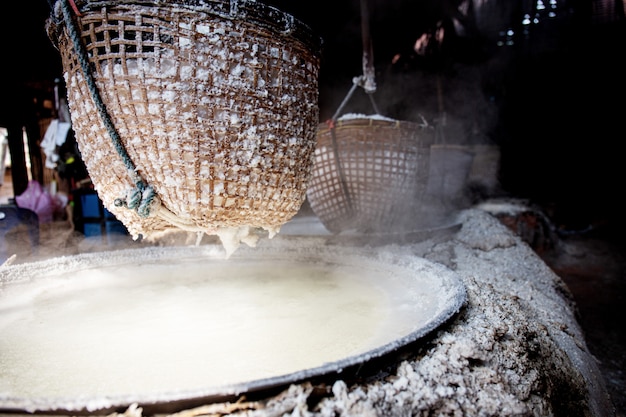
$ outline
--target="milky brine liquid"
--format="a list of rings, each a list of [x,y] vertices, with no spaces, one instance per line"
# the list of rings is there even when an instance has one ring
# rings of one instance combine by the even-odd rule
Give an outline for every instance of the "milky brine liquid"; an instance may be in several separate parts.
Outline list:
[[[194,391],[278,376],[316,367],[365,352],[411,331],[416,325],[415,294],[397,287],[392,297],[378,271],[320,263],[220,261],[183,261],[173,263],[152,263],[121,265],[95,269],[82,269],[72,273],[5,285],[0,294],[0,398],[75,398]],[[428,315],[428,309],[422,304],[423,314]]]

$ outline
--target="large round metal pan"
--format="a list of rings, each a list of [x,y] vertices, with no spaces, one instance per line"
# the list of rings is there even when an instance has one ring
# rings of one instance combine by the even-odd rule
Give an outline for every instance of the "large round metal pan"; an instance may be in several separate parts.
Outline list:
[[[12,412],[38,412],[102,414],[136,404],[155,411],[226,400],[314,378],[328,376],[394,352],[433,331],[460,310],[466,298],[465,289],[457,274],[445,267],[416,256],[398,245],[373,249],[319,245],[319,239],[275,239],[260,242],[257,248],[242,247],[227,259],[221,246],[155,247],[76,255],[0,268],[0,410]]]

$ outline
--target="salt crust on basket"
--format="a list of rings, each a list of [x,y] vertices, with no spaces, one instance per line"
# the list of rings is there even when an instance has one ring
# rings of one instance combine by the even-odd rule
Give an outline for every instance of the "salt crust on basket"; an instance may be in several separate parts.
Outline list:
[[[72,121],[81,153],[95,187],[105,207],[115,215],[135,238],[157,239],[171,230],[218,235],[230,254],[241,242],[254,245],[263,229],[272,237],[299,209],[305,198],[306,187],[311,174],[318,116],[318,93],[319,51],[312,48],[301,24],[271,7],[251,1],[236,2],[219,0],[209,2],[175,1],[155,1],[150,4],[76,1],[83,13],[78,20],[82,39],[86,46],[95,81],[112,120],[136,169],[130,175],[119,156],[97,111],[68,34],[61,23],[48,32],[61,53]],[[124,207],[118,207],[113,203],[134,186],[132,178],[138,174],[156,191],[161,208],[156,216],[143,217]]]

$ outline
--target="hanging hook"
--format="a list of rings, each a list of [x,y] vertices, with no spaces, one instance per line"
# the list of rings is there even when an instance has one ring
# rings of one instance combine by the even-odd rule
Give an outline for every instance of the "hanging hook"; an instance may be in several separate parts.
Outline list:
[[[363,74],[362,86],[367,94],[373,94],[376,90],[375,74],[374,65],[374,58],[372,42],[370,32],[369,9],[368,0],[361,0],[361,26],[362,36],[363,56],[362,58]]]

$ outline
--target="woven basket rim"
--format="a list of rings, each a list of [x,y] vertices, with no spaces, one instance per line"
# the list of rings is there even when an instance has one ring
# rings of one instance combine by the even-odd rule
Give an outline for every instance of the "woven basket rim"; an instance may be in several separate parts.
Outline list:
[[[252,0],[73,0],[82,15],[95,11],[99,11],[103,8],[140,6],[147,7],[178,8],[210,14],[224,19],[241,21],[261,27],[279,37],[295,39],[305,44],[310,51],[316,54],[321,54],[323,39],[316,34],[311,27],[292,15],[272,6]],[[47,24],[56,26],[57,32],[63,25],[63,16],[60,6],[61,0],[55,0],[53,11]]]
[[[365,128],[369,127],[378,128],[404,129],[421,130],[428,129],[428,127],[415,122],[404,120],[385,119],[365,116],[363,117],[347,118],[339,119],[334,122],[334,129],[336,130],[344,128],[351,128],[355,127],[360,128]],[[319,124],[319,131],[322,132],[329,131],[331,128],[328,122],[323,122]]]

